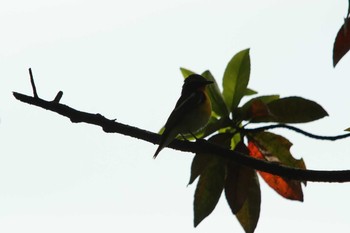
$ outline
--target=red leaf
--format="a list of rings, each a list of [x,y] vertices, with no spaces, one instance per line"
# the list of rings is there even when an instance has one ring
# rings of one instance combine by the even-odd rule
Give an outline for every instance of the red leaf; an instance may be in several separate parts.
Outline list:
[[[259,171],[259,173],[266,183],[278,193],[282,196],[288,199],[294,200],[303,201],[303,194],[300,182],[298,181],[288,179],[275,175],[273,175],[269,173]],[[250,141],[248,143],[248,148],[250,151],[250,155],[255,158],[259,159],[266,160],[264,155],[259,148],[254,142]]]
[[[290,180],[285,178],[279,177],[281,176],[272,175],[269,173],[263,172],[259,172],[259,173],[266,183],[278,193],[284,197],[288,199],[295,200],[303,201],[303,193],[301,187],[300,182],[294,180]]]
[[[350,28],[349,24],[350,22],[350,18],[346,18],[345,20],[344,18],[344,23],[339,30],[335,39],[335,40],[333,48],[333,66],[335,67],[337,64],[342,58],[350,49]]]
[[[267,106],[268,103],[274,100],[279,99],[279,95],[272,95],[268,96],[261,96],[251,99],[240,108],[239,107],[238,113],[240,116],[241,120],[246,120],[253,121],[260,118],[265,118],[271,115]]]
[[[269,111],[266,104],[260,100],[257,100],[252,102],[250,110],[250,114],[252,117],[250,118],[253,118],[266,117],[270,115]]]

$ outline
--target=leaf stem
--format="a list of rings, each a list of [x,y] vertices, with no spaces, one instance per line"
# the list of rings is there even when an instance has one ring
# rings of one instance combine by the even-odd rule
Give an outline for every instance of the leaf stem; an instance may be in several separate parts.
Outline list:
[[[278,124],[274,125],[270,125],[256,128],[252,128],[248,129],[247,128],[240,130],[244,133],[249,132],[259,132],[269,130],[271,129],[282,128],[288,129],[304,135],[311,138],[321,140],[325,140],[334,141],[350,137],[350,133],[342,134],[343,135],[329,136],[323,136],[310,133],[305,131],[301,129],[290,125],[282,124]]]

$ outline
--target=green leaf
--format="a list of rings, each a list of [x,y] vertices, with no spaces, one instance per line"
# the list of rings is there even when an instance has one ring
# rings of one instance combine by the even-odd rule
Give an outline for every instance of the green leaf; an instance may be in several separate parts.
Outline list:
[[[241,51],[234,56],[230,61],[227,66],[224,73],[223,82],[223,96],[226,103],[230,111],[234,111],[237,106],[238,106],[241,99],[245,94],[246,92],[250,74],[250,64],[249,49]]]
[[[258,92],[249,88],[247,88],[245,92],[244,96],[248,96],[257,94]]]
[[[254,173],[252,181],[249,186],[249,189],[247,198],[242,207],[236,215],[237,218],[246,233],[252,233],[254,232],[258,222],[260,214],[261,197],[259,181],[257,176],[256,173]]]
[[[267,106],[267,104],[271,102],[272,101],[279,99],[279,95],[268,95],[266,96],[260,96],[252,99],[247,102],[241,107],[238,109],[237,113],[240,117],[236,117],[242,120],[249,120],[253,122],[257,120],[262,117],[266,117],[265,118],[270,116],[269,110]]]
[[[184,78],[187,78],[189,75],[194,74],[196,73],[192,71],[185,68],[180,67],[180,70]]]
[[[226,172],[225,159],[212,154],[201,153],[197,153],[192,163],[191,169],[191,173],[190,184],[199,176],[199,180],[195,191],[194,200],[194,225],[195,227],[214,210],[215,207],[218,202],[224,187],[225,181]],[[208,141],[215,144],[220,145],[226,148],[229,148],[232,134],[218,134],[211,137]]]
[[[240,145],[241,147],[242,141],[241,134],[237,133],[236,133],[232,136],[231,140],[230,147],[231,150],[235,150],[237,145]]]
[[[253,122],[269,122],[290,123],[304,123],[309,122],[328,116],[328,113],[320,105],[313,101],[305,99],[301,97],[288,97],[284,98],[278,99],[268,103],[267,105],[270,115],[266,117],[262,117],[255,121]]]
[[[242,207],[248,195],[249,188],[255,173],[253,169],[243,166],[233,162],[229,161],[227,164],[227,171],[225,185],[225,194],[227,202],[230,207],[233,214],[236,214]],[[249,151],[244,144],[241,142],[236,146],[235,150],[244,154],[249,154]]]
[[[191,172],[190,179],[188,185],[192,184],[211,164],[216,163],[215,158],[217,156],[215,156],[208,154],[196,154],[193,159],[192,161],[191,168]]]
[[[162,135],[165,130],[165,129],[164,125],[158,132],[158,134]]]
[[[211,154],[203,153],[197,153],[194,158],[192,162],[191,168],[191,172],[189,184],[192,184],[198,176],[200,176],[205,170],[208,167],[212,165],[217,163],[217,156]],[[233,135],[231,134],[225,133],[221,133],[223,134],[217,134],[209,138],[208,141],[215,144],[222,146],[226,148],[230,148],[231,139]]]
[[[216,81],[210,71],[206,71],[202,73],[202,76],[206,78],[207,80],[212,81],[213,81],[213,84],[207,86],[208,90],[208,92],[211,102],[212,106],[212,110],[219,116],[221,117],[225,117],[229,115],[229,112],[222,95],[220,91]]]
[[[224,164],[222,160],[216,159],[201,173],[195,192],[194,199],[194,225],[195,227],[205,218],[213,211],[218,202],[220,197],[223,190],[225,178],[225,168]]]

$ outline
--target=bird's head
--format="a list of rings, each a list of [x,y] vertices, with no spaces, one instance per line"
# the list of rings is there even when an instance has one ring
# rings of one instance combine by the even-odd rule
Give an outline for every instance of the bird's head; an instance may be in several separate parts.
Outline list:
[[[213,81],[210,81],[206,79],[202,76],[197,74],[192,74],[186,78],[183,85],[183,91],[187,92],[188,91],[190,92],[198,89],[199,88],[203,88],[208,85],[213,83]]]

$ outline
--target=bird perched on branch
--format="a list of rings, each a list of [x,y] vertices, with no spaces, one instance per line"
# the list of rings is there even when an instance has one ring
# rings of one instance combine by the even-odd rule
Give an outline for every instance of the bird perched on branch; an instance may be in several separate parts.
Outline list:
[[[176,136],[180,135],[189,134],[193,135],[201,129],[206,126],[210,118],[211,114],[211,104],[210,99],[208,95],[206,86],[214,82],[205,79],[202,75],[192,74],[186,78],[182,87],[181,97],[178,100],[174,109],[171,113],[164,127],[165,128],[161,137],[160,141],[159,146],[154,155],[155,159],[159,153],[162,149],[170,144]]]

